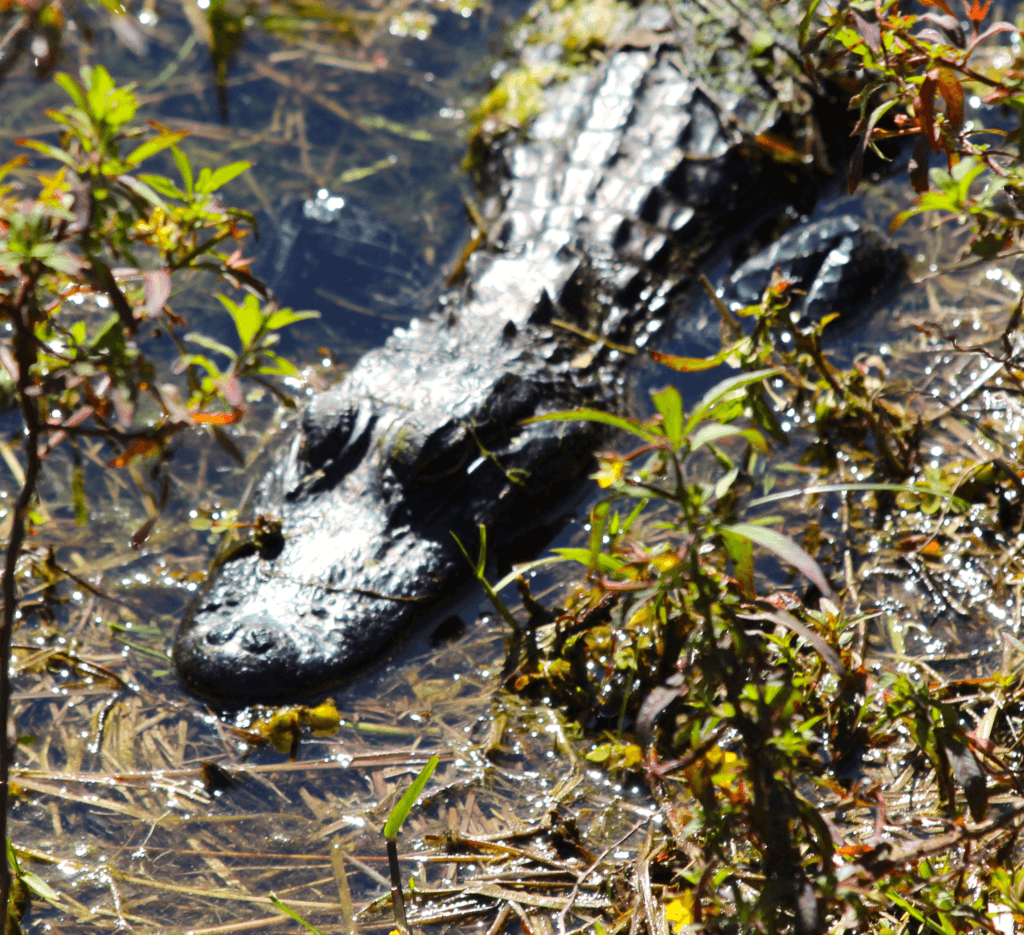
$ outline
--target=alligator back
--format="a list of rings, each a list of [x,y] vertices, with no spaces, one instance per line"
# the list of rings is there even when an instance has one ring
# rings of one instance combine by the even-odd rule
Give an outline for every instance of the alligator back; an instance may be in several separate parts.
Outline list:
[[[342,384],[312,400],[290,447],[266,485],[258,512],[281,518],[283,540],[244,550],[217,566],[182,624],[174,649],[175,664],[187,684],[199,693],[232,700],[266,699],[323,688],[393,645],[404,630],[466,582],[469,570],[453,536],[475,549],[478,524],[486,524],[492,542],[512,542],[543,523],[588,473],[598,436],[590,422],[522,423],[525,418],[582,405],[620,405],[621,363],[557,324],[560,319],[624,342],[668,314],[699,262],[736,230],[778,209],[783,183],[781,172],[743,145],[742,123],[749,135],[768,127],[775,104],[763,93],[710,95],[686,72],[680,55],[669,47],[617,51],[603,66],[546,91],[546,110],[531,128],[531,139],[503,151],[502,208],[489,246],[472,255],[462,291],[443,297],[432,315],[392,334],[383,347],[365,355]]]

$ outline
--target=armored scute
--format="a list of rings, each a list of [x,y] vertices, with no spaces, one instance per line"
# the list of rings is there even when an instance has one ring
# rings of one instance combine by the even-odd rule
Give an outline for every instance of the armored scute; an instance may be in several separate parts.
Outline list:
[[[452,597],[471,572],[454,538],[476,549],[479,523],[514,556],[516,544],[535,538],[591,468],[591,454],[600,438],[587,422],[524,422],[531,417],[581,406],[621,406],[622,355],[576,335],[593,330],[622,345],[652,332],[678,308],[701,260],[782,207],[791,178],[747,142],[770,126],[776,108],[769,94],[751,79],[743,97],[724,88],[712,95],[684,69],[682,55],[666,46],[618,51],[600,69],[582,73],[546,92],[546,110],[531,128],[529,139],[498,154],[502,208],[488,246],[472,255],[461,293],[444,297],[430,316],[394,333],[383,348],[367,353],[341,385],[311,400],[287,453],[265,484],[255,512],[281,518],[281,538],[221,563],[189,611],[174,646],[174,661],[187,684],[202,694],[233,700],[267,699],[324,687],[388,648],[416,621]]]

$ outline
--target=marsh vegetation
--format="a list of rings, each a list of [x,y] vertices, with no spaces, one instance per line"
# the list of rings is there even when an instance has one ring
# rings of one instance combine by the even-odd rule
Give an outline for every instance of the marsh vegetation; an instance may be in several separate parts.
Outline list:
[[[265,341],[278,310],[247,311],[237,292],[252,241],[241,214],[193,197],[224,185],[223,202],[272,213],[283,196],[325,189],[355,193],[416,237],[428,262],[454,260],[472,232],[463,212],[463,119],[487,87],[501,23],[520,9],[442,3],[359,8],[215,3],[106,11],[57,4],[7,8],[7,37],[23,37],[23,55],[5,58],[4,162],[22,136],[62,146],[42,109],[68,103],[47,72],[90,66],[91,89],[135,76],[139,118],[152,116],[152,168],[188,197],[153,189],[226,237],[192,241],[136,189],[104,194],[111,211],[87,275],[56,248],[38,255],[36,282],[74,307],[43,336],[60,396],[36,434],[66,430],[46,451],[18,562],[12,707],[17,743],[11,774],[10,831],[20,925],[30,931],[183,929],[203,934],[297,926],[281,905],[325,932],[392,929],[382,825],[411,779],[435,751],[441,763],[398,840],[412,927],[539,931],[1011,931],[1024,922],[1024,877],[1020,868],[1022,684],[1021,411],[1019,236],[1019,39],[1013,31],[979,39],[1000,12],[974,4],[960,23],[905,18],[895,6],[789,10],[745,18],[725,7],[676,30],[739,31],[765,76],[802,102],[793,49],[837,66],[829,78],[863,90],[862,154],[896,136],[917,134],[939,165],[925,193],[920,144],[910,178],[865,179],[859,208],[883,228],[895,217],[916,285],[840,347],[789,320],[787,284],[777,282],[756,308],[723,313],[722,376],[757,370],[703,403],[681,398],[665,369],[651,411],[623,426],[638,438],[605,455],[589,520],[565,536],[565,564],[528,569],[466,635],[408,647],[343,689],[296,709],[212,710],[176,687],[165,648],[219,537],[247,521],[244,503],[293,416],[275,403],[332,383],[363,348],[337,316],[305,324],[294,373]],[[41,205],[37,244],[75,223],[71,175],[44,163],[8,169],[3,314],[16,323],[17,222],[28,198]],[[610,46],[623,6],[553,4],[532,14],[519,36],[559,40],[561,68],[584,67]],[[560,77],[499,69],[474,125],[476,145],[527,124],[544,84]],[[153,380],[132,367],[142,358],[185,374],[175,410],[170,391],[77,398],[74,348],[105,355],[121,386]],[[0,519],[11,544],[15,500],[33,466],[21,455],[22,418],[5,411]],[[815,160],[813,126],[756,142],[784,160]],[[209,340],[158,356],[157,341],[180,317]],[[110,282],[134,309],[151,307],[150,338],[135,342]],[[208,302],[212,271],[238,301],[226,311]],[[85,404],[105,432],[75,434],[71,419]],[[242,161],[258,168],[230,179],[211,170]],[[231,343],[213,374],[199,357]],[[668,355],[678,374],[703,365]],[[189,270],[205,251],[216,269]],[[115,270],[133,250],[135,274]]]

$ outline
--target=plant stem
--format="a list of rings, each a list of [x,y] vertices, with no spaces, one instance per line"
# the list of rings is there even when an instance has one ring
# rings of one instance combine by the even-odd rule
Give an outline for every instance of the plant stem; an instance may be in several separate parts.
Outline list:
[[[395,838],[386,838],[386,845],[391,881],[391,889],[394,915],[399,929],[404,933],[408,933],[409,929],[405,909],[401,875],[397,852],[397,843]]]
[[[12,302],[11,315],[16,330],[14,348],[18,366],[17,393],[26,431],[24,441],[26,460],[24,479],[12,515],[10,537],[6,548],[2,586],[3,600],[3,618],[0,627],[0,842],[7,847],[9,772],[14,753],[9,725],[11,690],[10,672],[12,635],[17,611],[16,565],[24,542],[26,521],[36,488],[41,465],[39,454],[40,423],[38,398],[28,392],[33,384],[31,369],[36,361],[36,347],[26,306],[34,290],[34,277],[25,276]],[[11,869],[5,852],[0,862],[0,904],[7,919],[11,885]]]

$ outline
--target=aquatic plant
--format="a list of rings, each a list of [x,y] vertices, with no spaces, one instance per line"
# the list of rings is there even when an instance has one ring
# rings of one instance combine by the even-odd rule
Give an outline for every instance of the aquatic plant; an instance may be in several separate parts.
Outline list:
[[[860,183],[866,151],[886,159],[880,145],[891,139],[914,139],[908,180],[919,195],[915,204],[893,219],[894,229],[914,215],[935,210],[935,223],[968,222],[971,234],[964,253],[979,260],[1018,253],[1024,228],[1024,167],[1024,93],[1020,29],[1009,21],[986,22],[992,2],[928,0],[924,13],[907,13],[898,1],[832,4],[824,0],[800,2],[799,48],[809,74],[841,81],[850,90],[859,118],[853,133],[860,139],[848,167],[848,186],[852,192]],[[934,155],[946,164],[929,169]]]
[[[815,514],[829,497],[875,496],[879,526],[895,493],[938,519],[971,509],[972,524],[997,523],[994,503],[1000,472],[972,491],[968,482],[998,459],[977,462],[952,476],[920,470],[919,446],[927,421],[904,406],[883,383],[868,388],[865,367],[838,368],[822,348],[823,323],[796,325],[789,315],[788,284],[776,278],[759,304],[723,314],[723,350],[707,360],[651,354],[675,370],[692,371],[728,362],[742,369],[687,411],[672,387],[652,396],[657,413],[645,421],[579,411],[557,417],[598,419],[639,437],[639,447],[602,455],[596,481],[609,495],[590,512],[589,548],[559,549],[559,559],[580,563],[587,572],[563,608],[542,608],[532,597],[524,572],[552,558],[518,569],[488,591],[493,600],[516,576],[530,624],[517,624],[506,684],[517,693],[558,704],[589,740],[588,760],[619,776],[642,775],[664,822],[640,849],[660,864],[622,894],[616,913],[644,913],[651,931],[661,930],[652,900],[676,930],[824,932],[846,924],[884,933],[918,925],[945,932],[976,930],[1021,913],[1019,886],[1008,873],[1024,818],[1024,786],[1016,773],[1019,713],[1014,702],[1024,667],[1018,642],[999,671],[969,682],[994,703],[980,723],[958,681],[942,680],[901,651],[898,663],[868,648],[868,622],[880,612],[859,610],[858,579],[848,558],[833,567],[846,583],[839,588],[799,544],[779,531],[783,518],[757,512],[797,497]],[[811,480],[796,490],[772,491],[763,456],[770,437],[787,444],[798,437]],[[754,549],[765,548],[801,573],[804,581],[758,570]],[[882,830],[924,817],[935,827],[898,846]],[[836,462],[857,451],[867,482],[836,482]],[[818,553],[828,535],[811,523],[803,542]],[[804,427],[782,426],[775,412],[783,411]],[[907,549],[924,548],[930,540],[918,535]],[[894,814],[909,793],[911,813]]]
[[[47,522],[37,508],[37,491],[48,460],[62,446],[75,452],[72,511],[78,525],[89,522],[89,505],[78,447],[85,439],[102,442],[110,468],[124,468],[145,457],[150,465],[154,512],[131,539],[137,549],[152,533],[170,491],[165,465],[169,443],[182,431],[205,431],[233,451],[222,427],[240,420],[247,410],[242,381],[256,381],[288,403],[289,397],[273,380],[296,371],[273,350],[281,327],[316,314],[279,309],[249,272],[239,248],[228,254],[223,247],[241,240],[252,217],[221,205],[217,192],[250,166],[246,161],[196,172],[177,145],[186,134],[154,126],[147,131],[130,126],[138,108],[132,88],[117,87],[101,65],[83,71],[80,81],[63,74],[56,78],[73,103],[49,115],[61,130],[59,145],[32,139],[19,142],[50,160],[51,174],[26,175],[24,156],[0,166],[0,363],[8,397],[18,406],[23,424],[23,461],[16,462],[20,490],[4,524],[3,622],[0,631],[0,725],[7,725],[10,697],[11,635],[19,615],[19,583],[34,572],[21,562],[24,542]],[[197,332],[170,307],[176,280],[187,273],[206,275],[249,290],[242,303],[219,295],[237,330],[236,348]],[[8,772],[12,756],[6,728],[0,734],[0,838],[6,838]],[[143,163],[169,150],[181,179],[138,171]],[[6,905],[10,887],[9,864],[0,860],[0,905]],[[160,344],[171,349],[162,356],[154,352]]]

